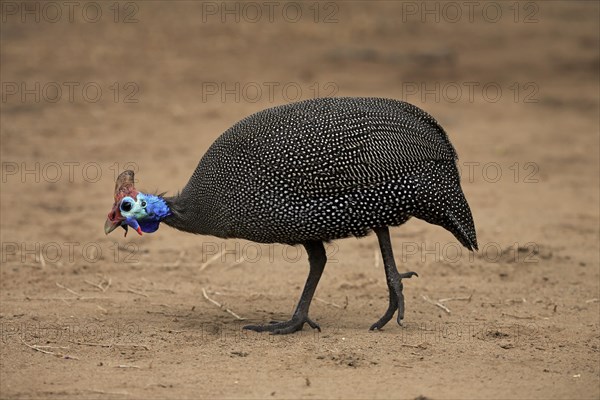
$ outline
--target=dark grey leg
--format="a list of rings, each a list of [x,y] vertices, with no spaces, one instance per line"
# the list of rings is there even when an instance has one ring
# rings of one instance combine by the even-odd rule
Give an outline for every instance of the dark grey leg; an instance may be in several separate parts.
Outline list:
[[[272,323],[269,325],[247,325],[242,328],[259,332],[268,331],[274,334],[287,334],[295,332],[302,329],[305,323],[308,323],[311,328],[320,330],[320,326],[313,321],[308,317],[308,313],[310,305],[327,260],[326,254],[323,242],[319,241],[313,241],[303,244],[307,252],[310,265],[310,271],[300,299],[291,320],[284,322]]]
[[[388,308],[384,315],[375,323],[370,328],[369,330],[380,329],[390,321],[396,311],[398,311],[397,321],[400,326],[404,315],[404,300],[402,279],[409,278],[413,276],[419,276],[414,272],[409,272],[400,274],[397,269],[394,259],[392,247],[388,227],[374,228],[374,230],[378,238],[380,248],[382,255],[386,275],[386,279],[389,291],[389,303]]]

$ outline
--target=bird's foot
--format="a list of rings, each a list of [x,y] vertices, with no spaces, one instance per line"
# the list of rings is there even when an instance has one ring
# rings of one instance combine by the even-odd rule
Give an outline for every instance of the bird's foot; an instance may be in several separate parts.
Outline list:
[[[373,330],[379,330],[389,322],[397,310],[398,312],[397,321],[398,325],[402,326],[402,321],[404,318],[404,305],[403,286],[400,280],[410,278],[413,276],[418,276],[417,272],[405,272],[407,273],[398,274],[398,283],[393,285],[393,291],[390,287],[389,298],[389,305],[384,315],[368,329]]]
[[[307,316],[296,316],[294,315],[291,320],[283,322],[272,321],[267,325],[247,325],[243,327],[243,329],[250,330],[257,332],[269,332],[274,335],[279,334],[289,334],[298,331],[302,330],[305,323],[307,323],[311,328],[316,329],[321,333],[321,329],[319,325],[313,321]]]

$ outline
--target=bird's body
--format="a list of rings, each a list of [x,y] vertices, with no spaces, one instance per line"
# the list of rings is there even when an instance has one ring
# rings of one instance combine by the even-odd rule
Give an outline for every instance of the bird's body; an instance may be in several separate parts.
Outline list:
[[[270,243],[300,244],[310,240],[330,241],[351,236],[364,237],[375,227],[400,225],[413,216],[445,227],[470,249],[477,245],[470,211],[461,190],[456,165],[456,153],[443,130],[432,117],[416,107],[401,101],[373,98],[325,98],[309,100],[265,110],[248,117],[236,124],[219,137],[203,157],[189,182],[178,196],[166,199],[173,214],[163,222],[189,232],[229,238],[241,238],[257,242]]]
[[[385,315],[370,328],[381,329],[398,310],[398,323],[405,316],[401,280],[417,274],[413,272],[399,274],[395,266],[388,227],[403,224],[413,216],[446,228],[469,250],[477,249],[475,229],[470,210],[462,191],[456,163],[457,155],[444,130],[429,114],[406,102],[377,98],[321,98],[267,109],[243,119],[220,136],[202,158],[187,185],[177,196],[163,198],[137,192],[133,185],[133,173],[127,170],[118,178],[114,206],[105,227],[107,233],[116,227],[130,225],[139,231],[153,232],[161,221],[182,231],[226,238],[241,238],[256,242],[268,243],[303,244],[309,254],[310,274],[296,311],[290,321],[265,326],[252,325],[248,329],[278,333],[292,333],[307,323],[314,328],[319,326],[308,318],[308,308],[326,262],[323,242],[352,236],[361,237],[375,230],[381,247],[389,291],[389,305]]]

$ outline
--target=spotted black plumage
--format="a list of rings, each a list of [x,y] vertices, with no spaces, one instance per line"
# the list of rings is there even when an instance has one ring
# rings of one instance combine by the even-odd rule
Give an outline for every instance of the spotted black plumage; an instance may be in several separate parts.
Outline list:
[[[299,244],[312,240],[328,241],[351,236],[363,236],[376,227],[400,225],[413,216],[444,227],[454,234],[461,243],[470,249],[476,249],[477,245],[471,214],[461,189],[456,164],[457,155],[445,132],[429,114],[406,102],[376,98],[322,98],[276,107],[259,112],[240,121],[220,136],[203,157],[189,182],[177,198],[169,199],[173,215],[164,222],[185,231],[228,238],[242,238],[257,242]]]
[[[477,249],[476,234],[470,210],[462,191],[456,164],[457,155],[444,130],[429,114],[406,102],[377,98],[322,98],[276,107],[259,112],[240,121],[220,136],[204,155],[187,185],[177,196],[165,198],[138,193],[134,186],[133,171],[126,171],[119,176],[115,190],[115,202],[105,225],[106,234],[120,226],[130,226],[140,233],[156,231],[160,220],[182,231],[228,238],[239,238],[266,243],[303,244],[309,256],[310,272],[296,310],[289,321],[268,325],[248,325],[246,329],[283,334],[298,331],[307,323],[314,328],[321,329],[308,316],[309,307],[327,259],[323,242],[352,236],[361,237],[372,231],[376,233],[383,259],[389,293],[389,304],[385,313],[370,329],[381,329],[396,312],[399,325],[404,317],[403,279],[417,275],[413,272],[399,273],[395,264],[388,227],[401,225],[413,216],[444,227],[469,249]],[[131,207],[121,207],[126,200]],[[144,206],[143,199],[151,200]]]

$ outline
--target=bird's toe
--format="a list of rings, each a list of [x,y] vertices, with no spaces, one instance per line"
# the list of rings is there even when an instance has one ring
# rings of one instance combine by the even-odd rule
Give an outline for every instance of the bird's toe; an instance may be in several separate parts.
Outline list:
[[[272,321],[267,325],[247,325],[242,328],[246,330],[251,330],[257,332],[269,332],[274,335],[281,334],[288,334],[296,332],[302,330],[305,323],[306,323],[312,328],[317,330],[321,332],[320,326],[308,317],[293,317],[290,321],[280,322]]]
[[[419,275],[415,272],[412,271],[408,272],[407,272],[399,274],[401,280],[402,279],[407,279],[412,277],[413,276],[419,277],[417,276]]]

